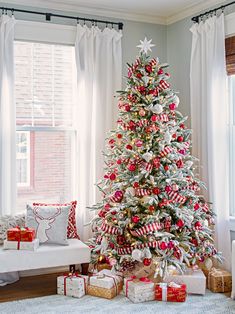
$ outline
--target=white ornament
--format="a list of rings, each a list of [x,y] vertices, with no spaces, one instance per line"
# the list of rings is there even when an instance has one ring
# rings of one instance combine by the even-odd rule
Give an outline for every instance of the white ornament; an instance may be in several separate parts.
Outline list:
[[[136,46],[139,48],[140,48],[140,52],[144,52],[146,54],[149,52],[147,51],[152,51],[151,47],[153,47],[156,45],[152,44],[151,45],[152,39],[148,41],[148,40],[145,36],[144,41],[140,40],[140,42],[141,44]]]
[[[177,108],[180,102],[179,97],[176,95],[174,95],[174,100],[172,101],[176,104]]]
[[[158,114],[162,113],[163,109],[162,105],[158,104],[157,104],[155,105],[151,108],[151,110],[152,112]]]
[[[205,266],[207,270],[209,270],[213,267],[213,263],[211,259],[209,258],[208,257],[204,263]]]
[[[192,167],[191,166],[193,165],[193,162],[191,161],[187,161],[186,160],[185,165],[188,169]]]
[[[172,137],[169,131],[167,131],[164,136],[164,140],[168,143],[166,144],[170,144]]]
[[[129,194],[131,196],[135,196],[135,189],[131,187],[128,187],[126,190],[126,194]]]
[[[151,252],[149,248],[144,248],[143,253],[144,257],[149,259],[153,257],[152,256]]]
[[[141,198],[141,203],[145,205],[146,204],[150,204],[150,201],[153,199],[149,196],[145,196]]]
[[[153,155],[153,153],[151,152],[147,152],[142,155],[144,156],[142,156],[145,161],[148,162],[152,159]]]
[[[141,262],[143,257],[143,255],[142,251],[141,251],[138,249],[134,249],[132,252],[132,256],[133,260],[135,260]]]

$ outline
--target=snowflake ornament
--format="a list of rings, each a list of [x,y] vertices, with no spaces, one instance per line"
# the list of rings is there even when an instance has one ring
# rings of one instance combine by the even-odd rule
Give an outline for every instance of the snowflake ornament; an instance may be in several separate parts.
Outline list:
[[[151,45],[152,39],[148,40],[145,36],[144,41],[140,40],[140,42],[141,44],[136,47],[140,48],[140,52],[142,52],[146,54],[149,52],[147,51],[152,51],[151,47],[153,47],[156,45],[152,44]]]

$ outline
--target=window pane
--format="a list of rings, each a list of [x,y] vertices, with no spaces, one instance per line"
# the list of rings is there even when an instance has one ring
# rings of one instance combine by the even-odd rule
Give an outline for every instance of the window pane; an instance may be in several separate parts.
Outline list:
[[[41,43],[23,42],[15,42],[15,89],[16,99],[17,121],[17,125],[38,126],[71,126],[72,122],[72,108],[76,83],[74,47],[58,45],[53,45]]]
[[[30,155],[34,157],[31,163],[31,184],[30,189],[26,189],[18,188],[17,209],[20,211],[24,210],[27,202],[32,202],[36,201],[58,203],[58,202],[71,201],[72,195],[72,186],[71,182],[73,163],[72,156],[73,146],[73,132],[68,131],[44,132],[38,131],[40,132],[31,132],[31,148]],[[23,163],[21,162],[20,167],[24,167]],[[23,176],[23,170],[21,176]]]

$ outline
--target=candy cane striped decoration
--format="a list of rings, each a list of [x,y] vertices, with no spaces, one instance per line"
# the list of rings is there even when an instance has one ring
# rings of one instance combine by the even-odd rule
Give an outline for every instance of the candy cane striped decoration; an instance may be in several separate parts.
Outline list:
[[[188,149],[190,146],[190,142],[185,142],[184,145],[185,149]]]
[[[130,232],[133,236],[141,236],[148,233],[160,230],[162,226],[161,225],[159,222],[153,222],[155,223],[151,223],[140,228],[132,231],[131,229]]]
[[[150,62],[150,63],[152,66],[157,65],[157,61],[154,57]]]
[[[209,205],[206,203],[205,203],[201,206],[203,211],[206,212],[209,210]]]
[[[160,153],[159,155],[161,158],[166,156],[173,151],[173,148],[171,147],[165,147]]]
[[[162,80],[158,83],[160,84],[158,85],[161,90],[164,90],[169,88],[170,84],[165,81],[166,80]]]
[[[179,194],[179,193],[172,191],[171,190],[168,194],[172,201],[178,203],[182,203],[182,204],[186,201],[186,197]]]
[[[181,190],[186,190],[199,191],[200,189],[200,188],[197,184],[193,184],[182,188]]]
[[[121,230],[119,228],[112,226],[109,225],[104,222],[103,222],[100,228],[102,228],[100,229],[106,233],[108,233],[114,235],[119,235],[121,234]]]
[[[138,123],[139,128],[140,127],[147,126],[148,124],[148,120],[146,119],[142,119],[144,120],[140,120]]]
[[[163,122],[168,122],[169,120],[169,118],[167,114],[160,114],[159,113],[158,118],[157,120]]]
[[[137,249],[142,249],[147,247],[151,248],[155,248],[158,247],[158,241],[149,241],[151,242],[142,243],[135,246],[128,246],[121,248],[117,248],[117,252],[120,256],[121,255],[131,254],[134,249],[139,248]]]
[[[152,192],[147,189],[139,188],[137,189],[135,189],[135,195],[140,197],[150,195],[151,193]]]
[[[144,169],[148,172],[151,172],[153,168],[153,165],[150,163],[145,163],[144,161],[143,166],[146,168]]]

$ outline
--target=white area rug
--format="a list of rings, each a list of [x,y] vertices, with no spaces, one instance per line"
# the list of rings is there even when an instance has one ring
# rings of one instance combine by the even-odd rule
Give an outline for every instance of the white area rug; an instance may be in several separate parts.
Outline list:
[[[158,301],[149,302],[138,304],[134,304],[125,297],[120,295],[113,299],[109,300],[88,296],[78,299],[57,295],[19,301],[0,303],[0,313],[3,314],[27,313],[34,314],[56,314],[61,313],[65,314],[72,313],[98,313],[107,314],[125,313],[132,314],[144,313],[149,314],[153,313],[168,314],[202,314],[206,313],[221,314],[228,314],[235,313],[235,301],[221,294],[216,294],[209,292],[204,296],[188,296],[187,301],[184,303],[156,302]]]

